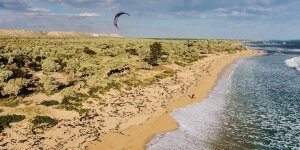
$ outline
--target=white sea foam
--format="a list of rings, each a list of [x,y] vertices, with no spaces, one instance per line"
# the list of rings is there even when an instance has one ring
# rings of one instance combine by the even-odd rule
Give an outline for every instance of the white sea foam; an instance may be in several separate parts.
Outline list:
[[[172,115],[176,120],[179,125],[178,129],[174,131],[158,135],[152,140],[148,144],[148,150],[169,150],[182,149],[189,150],[210,149],[211,147],[210,142],[218,136],[218,132],[220,129],[220,118],[225,111],[225,107],[227,103],[228,87],[230,84],[230,79],[231,75],[227,75],[222,77],[209,95],[209,97],[199,103],[185,107],[186,108],[179,109],[173,112]],[[234,68],[238,65],[234,64]]]
[[[285,62],[288,67],[295,68],[299,71],[300,71],[300,55],[299,57],[295,57],[287,60]]]

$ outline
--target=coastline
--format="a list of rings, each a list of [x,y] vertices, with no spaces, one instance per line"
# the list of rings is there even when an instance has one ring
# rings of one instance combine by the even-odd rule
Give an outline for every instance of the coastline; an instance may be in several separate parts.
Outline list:
[[[197,62],[193,65],[179,71],[182,75],[189,76],[189,73],[193,72],[192,76],[194,80],[190,80],[186,89],[180,91],[184,91],[178,94],[168,103],[166,105],[165,109],[152,113],[150,117],[144,121],[134,121],[123,126],[123,130],[119,132],[110,131],[100,137],[101,142],[93,142],[90,146],[89,144],[89,149],[116,149],[114,150],[123,149],[129,149],[134,150],[141,149],[145,149],[146,145],[156,134],[178,129],[177,122],[170,114],[173,110],[184,107],[188,105],[193,104],[199,102],[207,97],[215,85],[219,78],[219,76],[224,70],[226,68],[237,60],[242,58],[254,56],[262,55],[262,52],[258,51],[246,50],[248,51],[243,51],[233,54],[221,54],[207,57]]]

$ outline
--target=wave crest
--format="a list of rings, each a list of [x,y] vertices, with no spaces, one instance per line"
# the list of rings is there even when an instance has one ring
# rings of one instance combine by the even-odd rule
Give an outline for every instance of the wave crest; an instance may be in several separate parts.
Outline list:
[[[300,70],[300,56],[296,57],[289,59],[285,61],[285,64],[289,67],[297,69],[299,72]]]

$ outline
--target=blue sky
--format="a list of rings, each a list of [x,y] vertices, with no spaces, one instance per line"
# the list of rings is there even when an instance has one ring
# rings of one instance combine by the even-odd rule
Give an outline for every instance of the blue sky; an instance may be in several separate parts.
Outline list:
[[[261,39],[300,39],[300,15],[300,0],[0,0],[0,28],[14,28],[40,30],[52,30],[79,31],[95,33],[114,33],[129,37],[158,37],[181,38],[206,38]],[[119,20],[120,31],[113,26],[113,15],[120,11],[125,11],[130,13],[132,17],[122,16]]]

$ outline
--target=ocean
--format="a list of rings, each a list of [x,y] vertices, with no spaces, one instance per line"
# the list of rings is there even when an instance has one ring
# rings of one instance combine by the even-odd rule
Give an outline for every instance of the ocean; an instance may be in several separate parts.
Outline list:
[[[148,143],[148,149],[153,150],[170,150],[183,149],[187,150],[210,149],[236,149],[240,150],[247,149],[297,150],[300,149],[300,48],[300,41],[260,41],[244,43],[248,47],[265,51],[267,55],[238,60],[239,61],[232,65],[231,73],[222,75],[213,90],[206,99],[196,104],[174,111],[171,115],[177,120],[179,127],[177,130],[160,134]]]

